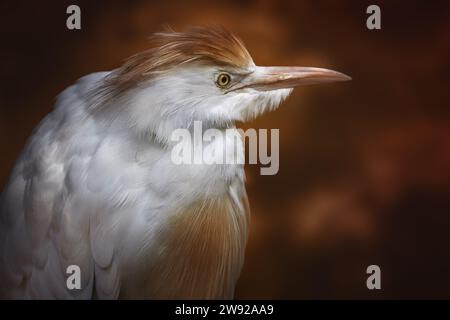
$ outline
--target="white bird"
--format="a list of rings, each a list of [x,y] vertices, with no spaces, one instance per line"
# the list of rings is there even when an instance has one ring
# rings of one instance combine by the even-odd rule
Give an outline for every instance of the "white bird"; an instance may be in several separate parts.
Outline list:
[[[297,85],[350,80],[348,76],[326,69],[299,67],[257,67],[242,42],[224,29],[198,27],[182,32],[167,31],[153,35],[151,49],[133,56],[121,67],[110,72],[93,73],[80,79],[59,95],[54,110],[44,118],[34,131],[17,161],[1,197],[0,228],[0,294],[2,298],[36,299],[195,298],[232,298],[243,262],[249,219],[242,164],[176,165],[171,159],[171,133],[178,128],[192,129],[193,121],[201,121],[204,128],[233,129],[236,121],[247,121],[262,113],[276,108]],[[67,288],[67,268],[71,265],[79,266],[81,273],[81,289]],[[242,148],[233,152],[244,153]]]

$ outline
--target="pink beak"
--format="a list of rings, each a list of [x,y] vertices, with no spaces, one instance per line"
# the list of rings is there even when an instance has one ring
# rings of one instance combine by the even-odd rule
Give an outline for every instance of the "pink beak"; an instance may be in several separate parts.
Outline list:
[[[316,84],[334,82],[347,81],[351,80],[351,77],[339,72],[327,69],[308,67],[256,67],[255,71],[248,75],[242,82],[236,86],[232,87],[229,91],[233,91],[246,88],[252,88],[258,90],[265,91],[286,88],[292,88],[303,85]]]

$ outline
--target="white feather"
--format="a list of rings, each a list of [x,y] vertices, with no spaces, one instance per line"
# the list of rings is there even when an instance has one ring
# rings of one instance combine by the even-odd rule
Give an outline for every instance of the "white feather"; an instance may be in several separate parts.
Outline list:
[[[162,242],[161,235],[174,211],[210,197],[221,196],[230,197],[237,215],[245,216],[244,166],[238,164],[220,165],[176,165],[171,161],[168,137],[175,128],[190,128],[193,119],[203,121],[207,127],[226,128],[238,120],[245,120],[279,104],[290,93],[288,89],[256,94],[255,92],[220,94],[213,80],[215,69],[193,64],[163,74],[155,81],[135,88],[100,109],[92,109],[92,95],[109,73],[97,73],[84,77],[59,95],[55,108],[37,127],[16,163],[1,199],[0,230],[0,295],[7,298],[117,298],[128,282],[133,283],[133,272],[157,257]],[[79,265],[82,272],[82,290],[68,290],[66,286],[66,268],[70,265]],[[239,273],[233,276],[232,290]],[[238,152],[243,154],[242,145]]]

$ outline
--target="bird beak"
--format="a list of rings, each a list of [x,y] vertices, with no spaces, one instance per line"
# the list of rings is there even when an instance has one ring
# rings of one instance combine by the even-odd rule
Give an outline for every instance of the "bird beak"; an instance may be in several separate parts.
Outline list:
[[[256,67],[254,72],[250,74],[238,85],[230,89],[230,91],[247,88],[252,88],[257,90],[264,91],[286,88],[293,88],[297,86],[332,82],[347,81],[351,80],[351,77],[339,72],[327,69],[308,67]]]

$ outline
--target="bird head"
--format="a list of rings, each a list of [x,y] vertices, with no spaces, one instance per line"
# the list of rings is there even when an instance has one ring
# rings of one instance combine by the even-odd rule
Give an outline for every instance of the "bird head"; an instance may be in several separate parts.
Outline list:
[[[151,38],[151,48],[132,57],[121,67],[108,75],[99,91],[103,100],[112,101],[126,111],[132,127],[141,132],[149,132],[166,142],[172,131],[179,128],[188,128],[196,121],[201,121],[205,128],[225,128],[234,125],[235,121],[247,121],[267,111],[275,109],[291,92],[295,86],[350,80],[351,78],[341,73],[323,68],[299,67],[271,67],[255,65],[249,53],[241,40],[223,28],[211,27],[196,27],[183,32],[168,31],[154,34]]]

